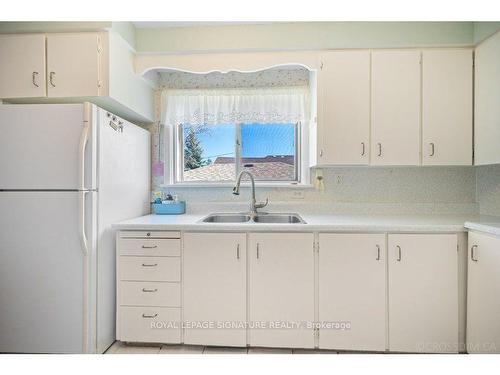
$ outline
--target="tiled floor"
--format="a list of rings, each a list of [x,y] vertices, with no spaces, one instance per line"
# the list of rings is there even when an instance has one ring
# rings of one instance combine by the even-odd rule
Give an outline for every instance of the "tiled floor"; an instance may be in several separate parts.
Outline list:
[[[218,347],[203,346],[183,345],[135,345],[122,343],[117,341],[107,350],[105,354],[339,354],[335,351],[308,349],[299,349],[265,348],[252,348]]]

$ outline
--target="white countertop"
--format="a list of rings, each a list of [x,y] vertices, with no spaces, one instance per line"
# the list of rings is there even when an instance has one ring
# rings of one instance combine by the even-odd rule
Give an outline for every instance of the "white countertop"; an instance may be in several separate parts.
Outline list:
[[[439,215],[435,214],[427,215],[315,215],[298,213],[306,222],[306,224],[282,224],[234,223],[203,223],[199,221],[208,214],[160,215],[148,215],[120,222],[113,225],[114,229],[125,230],[175,230],[200,231],[323,231],[404,232],[462,232],[472,229],[500,235],[500,218],[492,217],[484,217],[477,215]]]
[[[500,236],[500,218],[492,216],[482,216],[475,220],[465,221],[464,227],[468,229],[478,231],[495,235]]]

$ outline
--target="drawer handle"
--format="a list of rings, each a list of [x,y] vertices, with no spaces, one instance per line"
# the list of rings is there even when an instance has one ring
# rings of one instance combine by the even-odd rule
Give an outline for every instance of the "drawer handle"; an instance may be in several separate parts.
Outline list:
[[[142,248],[145,249],[154,249],[158,247],[157,245],[151,246],[142,245]]]
[[[158,264],[157,263],[153,264],[147,264],[143,263],[142,266],[145,267],[156,267]]]
[[[157,292],[158,290],[157,288],[153,289],[149,289],[143,288],[142,289],[143,292],[152,293]]]
[[[377,255],[376,260],[379,261],[380,261],[381,257],[380,259],[380,249],[381,251],[380,245],[376,245],[377,251]]]
[[[143,318],[154,318],[158,316],[157,312],[156,314],[153,315],[143,314],[142,315]]]

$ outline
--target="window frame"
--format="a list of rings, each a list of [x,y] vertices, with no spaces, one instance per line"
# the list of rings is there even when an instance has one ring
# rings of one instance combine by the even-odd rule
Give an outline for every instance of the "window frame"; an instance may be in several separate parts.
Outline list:
[[[203,181],[184,181],[184,151],[183,124],[180,123],[173,126],[173,135],[170,149],[172,149],[171,157],[170,170],[172,171],[170,184],[166,182],[163,186],[221,186],[234,185],[236,178],[243,169],[241,153],[242,144],[241,137],[241,123],[237,123],[233,124],[235,128],[235,138],[234,142],[235,156],[235,180]],[[294,180],[271,180],[255,179],[256,185],[283,186],[292,186],[305,185],[302,181],[302,133],[302,123],[298,122],[294,124],[294,144],[295,148],[294,169]],[[169,178],[166,174],[165,179]]]

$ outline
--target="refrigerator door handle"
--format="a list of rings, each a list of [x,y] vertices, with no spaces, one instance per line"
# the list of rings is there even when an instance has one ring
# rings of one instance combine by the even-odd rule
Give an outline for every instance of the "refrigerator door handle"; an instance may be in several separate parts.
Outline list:
[[[85,190],[85,151],[88,141],[89,125],[88,121],[83,121],[83,127],[80,139],[79,148],[79,180],[80,178],[79,185],[79,190]]]
[[[86,234],[86,230],[85,221],[86,217],[85,202],[86,195],[90,191],[79,191],[79,224],[80,234],[79,232],[81,246],[82,250],[84,256],[87,256],[89,252],[88,246],[88,242]]]

